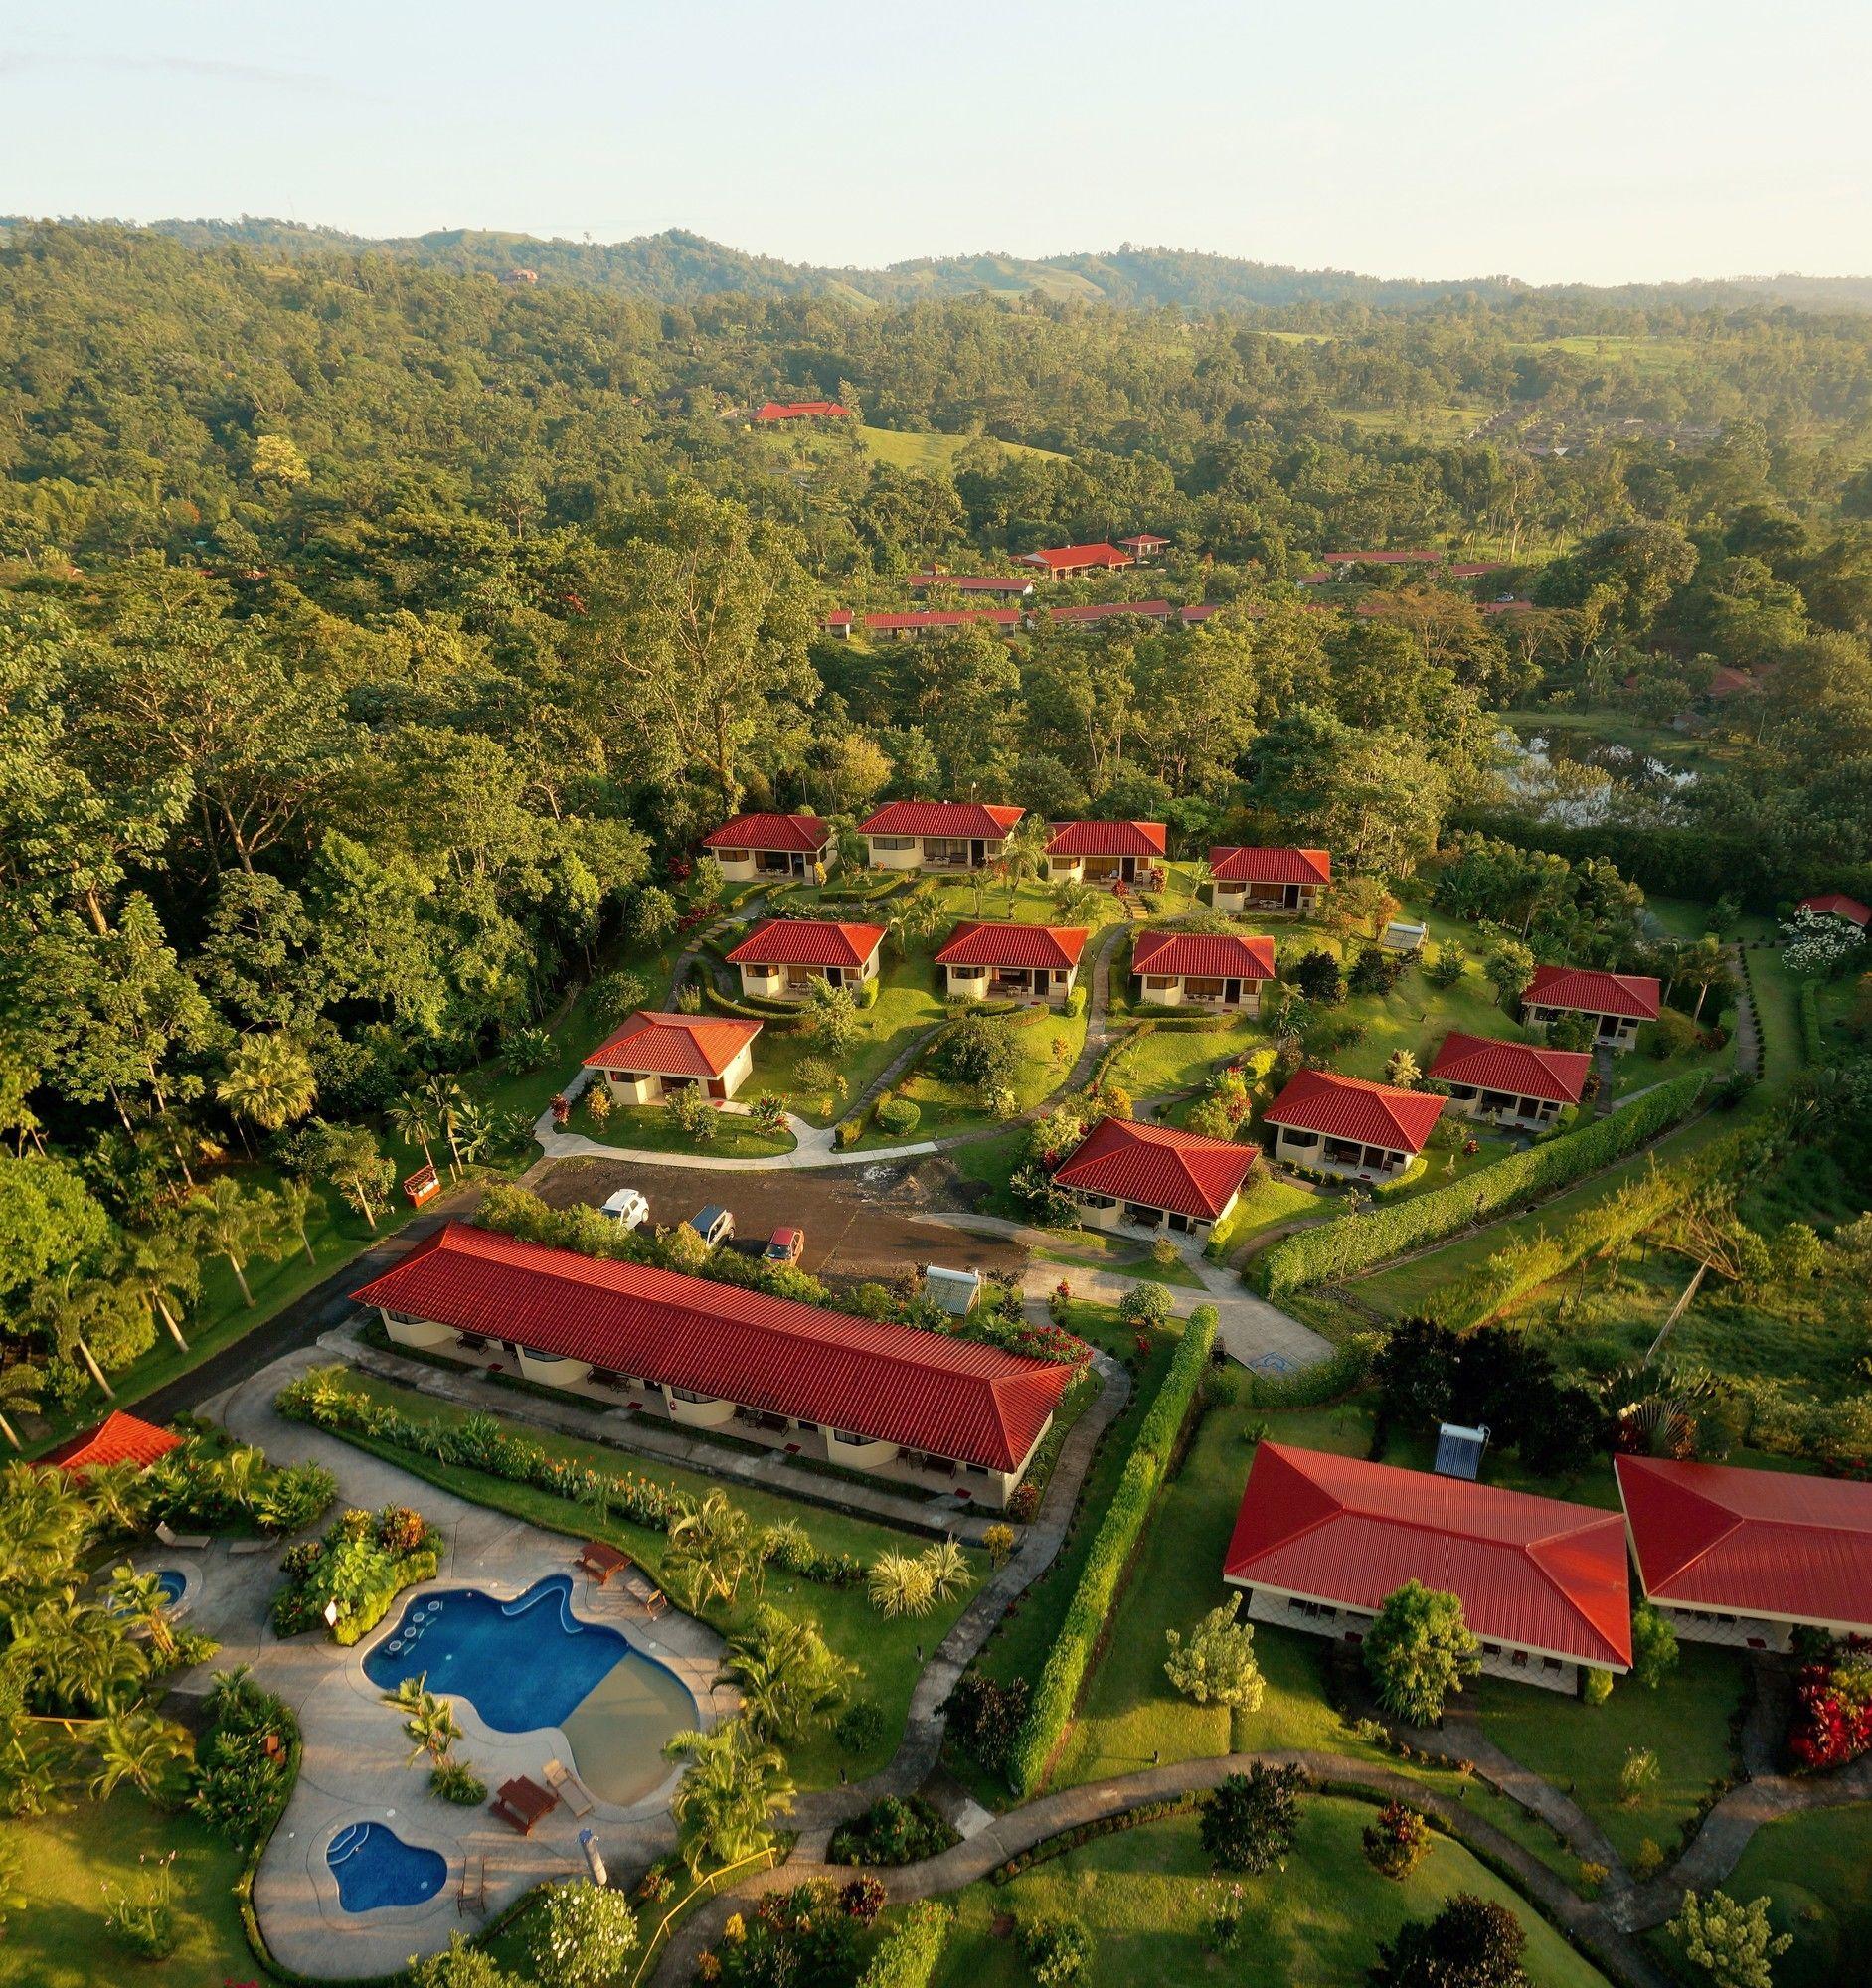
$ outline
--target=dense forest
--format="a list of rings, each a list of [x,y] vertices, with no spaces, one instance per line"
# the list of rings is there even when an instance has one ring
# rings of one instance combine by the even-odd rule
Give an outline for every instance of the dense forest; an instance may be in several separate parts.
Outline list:
[[[883,795],[940,793],[1170,820],[1183,851],[1229,836],[1324,843],[1352,870],[1405,876],[1461,821],[1569,833],[1567,768],[1514,769],[1499,711],[1611,709],[1659,726],[1688,713],[1719,751],[1692,786],[1601,780],[1592,827],[1627,877],[1763,907],[1872,870],[1872,318],[1781,307],[1534,293],[1287,298],[1318,321],[1302,334],[1213,294],[1132,311],[1053,296],[932,295],[897,303],[779,284],[662,299],[582,281],[498,282],[482,269],[322,242],[16,225],[0,248],[0,1304],[60,1378],[154,1329],[132,1279],[72,1280],[119,1224],[132,1243],[204,1159],[316,1114],[330,1140],[531,1027],[739,806],[808,806],[849,819]],[[1223,607],[1201,627],[1037,625],[1014,642],[970,629],[881,652],[821,632],[831,607],[904,605],[906,574],[1143,529],[1174,541],[1160,570],[1055,589],[1056,600],[1151,593]],[[1326,589],[1306,583],[1327,552],[1442,549],[1492,568],[1474,581],[1426,584],[1423,568],[1369,568]],[[863,420],[775,431],[746,418],[764,399],[838,396]],[[876,428],[941,443],[906,467],[877,446]],[[1711,702],[1719,669],[1747,693]]]

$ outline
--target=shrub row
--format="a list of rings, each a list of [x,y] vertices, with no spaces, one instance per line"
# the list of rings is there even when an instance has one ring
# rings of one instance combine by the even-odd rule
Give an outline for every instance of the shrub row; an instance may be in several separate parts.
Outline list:
[[[1707,1075],[1698,1071],[1675,1077],[1583,1128],[1502,1159],[1458,1183],[1363,1213],[1296,1231],[1255,1259],[1253,1272],[1258,1288],[1273,1296],[1338,1277],[1439,1241],[1473,1223],[1561,1188],[1627,1155],[1682,1118],[1693,1107],[1704,1086]]]
[[[859,1983],[859,1988],[928,1988],[940,1959],[953,1916],[951,1908],[934,1900],[919,1900],[910,1905],[901,1923],[880,1943]]]
[[[440,1463],[538,1489],[582,1506],[610,1512],[649,1531],[665,1532],[684,1502],[679,1493],[630,1471],[610,1472],[550,1452],[537,1443],[507,1433],[493,1416],[476,1413],[455,1424],[414,1419],[344,1385],[342,1367],[311,1371],[285,1386],[274,1402],[280,1414],[339,1435],[363,1438]],[[791,1533],[776,1535],[773,1562],[785,1572],[831,1586],[853,1585],[865,1579],[865,1565],[850,1555],[820,1553]]]
[[[712,1009],[747,1019],[759,1020],[777,1033],[795,1033],[800,1027],[803,1019],[797,1007],[772,1001],[733,997],[724,993],[705,977],[701,982],[705,1001]]]
[[[1826,1062],[1818,1008],[1817,988],[1811,979],[1801,981],[1798,991],[1798,1009],[1803,1053],[1806,1063],[1816,1068]]]
[[[1143,1802],[1135,1806],[1069,1829],[1007,1859],[989,1874],[989,1883],[1002,1886],[1033,1866],[1060,1857],[1095,1840],[1186,1813],[1199,1804],[1199,1795],[1191,1789],[1172,1796]]]
[[[1157,1394],[1141,1421],[1115,1491],[1096,1534],[1078,1584],[1039,1679],[1027,1719],[1011,1752],[1007,1773],[1014,1792],[1025,1798],[1038,1785],[1074,1712],[1093,1654],[1107,1621],[1124,1572],[1168,1467],[1208,1364],[1219,1324],[1215,1308],[1204,1305],[1191,1316]]]

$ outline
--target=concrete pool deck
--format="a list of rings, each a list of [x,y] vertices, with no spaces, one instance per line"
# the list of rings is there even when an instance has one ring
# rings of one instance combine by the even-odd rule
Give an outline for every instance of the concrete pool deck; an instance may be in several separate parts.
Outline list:
[[[303,1737],[303,1761],[291,1800],[262,1858],[254,1887],[254,1905],[268,1947],[283,1967],[314,1977],[388,1974],[484,1923],[484,1915],[457,1911],[462,1875],[484,1871],[488,1917],[543,1881],[586,1874],[580,1831],[591,1827],[613,1870],[637,1870],[674,1848],[666,1804],[678,1770],[629,1808],[596,1799],[592,1814],[579,1818],[562,1802],[524,1839],[481,1806],[447,1804],[429,1793],[426,1766],[405,1764],[410,1748],[400,1716],[363,1672],[364,1654],[420,1595],[470,1587],[506,1600],[557,1572],[574,1574],[570,1605],[579,1619],[611,1627],[686,1684],[705,1728],[734,1711],[736,1694],[712,1686],[723,1644],[714,1632],[673,1606],[653,1622],[621,1588],[599,1589],[572,1568],[575,1542],[454,1497],[337,1439],[277,1416],[271,1403],[280,1386],[328,1357],[309,1347],[290,1354],[202,1408],[242,1440],[261,1444],[272,1462],[321,1462],[338,1476],[338,1508],[408,1504],[422,1511],[444,1537],[436,1578],[403,1591],[378,1629],[349,1650],[310,1634],[281,1642],[269,1628],[266,1610],[278,1578],[279,1551],[233,1558],[225,1545],[166,1559],[191,1574],[191,1626],[217,1637],[223,1646],[211,1668],[247,1661],[257,1681],[296,1708]],[[449,1865],[442,1892],[419,1905],[353,1913],[343,1910],[325,1850],[340,1828],[364,1820],[381,1821],[407,1843],[438,1851]],[[577,1753],[558,1727],[517,1735],[491,1731],[465,1699],[451,1699],[465,1738],[456,1751],[492,1789],[516,1773],[544,1784],[543,1763],[556,1756],[578,1771]]]

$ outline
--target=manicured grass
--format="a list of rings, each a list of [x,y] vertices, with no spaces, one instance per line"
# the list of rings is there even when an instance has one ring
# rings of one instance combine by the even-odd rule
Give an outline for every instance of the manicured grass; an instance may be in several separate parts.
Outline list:
[[[1060,1009],[1012,1031],[1020,1056],[1013,1084],[1016,1112],[1024,1112],[1042,1105],[1065,1081],[1085,1041],[1087,1015],[1071,1016]],[[994,1118],[971,1085],[940,1076],[926,1063],[914,1070],[898,1087],[898,1095],[918,1105],[923,1117],[913,1134],[887,1134],[874,1124],[868,1131],[864,1144],[899,1144],[905,1136],[922,1139],[994,1124]]]
[[[168,1814],[127,1788],[100,1804],[80,1797],[69,1811],[6,1826],[20,1857],[20,1887],[28,1907],[11,1918],[0,1946],[0,1984],[20,1988],[95,1988],[96,1983],[148,1977],[177,1984],[253,1980],[259,1970],[246,1943],[233,1891],[241,1870],[240,1854],[185,1811]],[[155,1969],[124,1954],[105,1933],[103,1884],[140,1901],[150,1865],[172,1851],[179,1946],[168,1961]]]
[[[830,1647],[860,1667],[853,1694],[874,1699],[885,1716],[884,1736],[861,1754],[843,1750],[827,1729],[812,1734],[788,1749],[789,1769],[802,1788],[831,1785],[843,1768],[854,1779],[885,1765],[899,1740],[921,1661],[918,1652],[935,1650],[967,1601],[959,1595],[922,1617],[887,1619],[871,1605],[862,1585],[840,1588],[770,1572],[760,1596],[747,1584],[732,1604],[704,1606],[701,1617],[726,1635],[747,1625],[760,1599],[818,1622]],[[792,1519],[802,1525],[822,1552],[847,1553],[868,1564],[886,1550],[920,1552],[925,1542],[888,1527],[739,1484],[723,1486],[698,1472],[637,1459],[606,1448],[502,1417],[505,1428],[549,1451],[663,1485],[695,1499],[719,1487],[761,1527]],[[613,1515],[609,1518],[545,1492],[361,1440],[359,1445],[457,1495],[576,1538],[600,1538],[616,1543],[660,1578],[666,1537]],[[465,1411],[370,1376],[352,1374],[351,1383],[415,1419],[459,1423]],[[970,1550],[970,1566],[977,1582],[986,1571],[985,1556]]]
[[[1776,1988],[1838,1988],[1858,1978],[1872,1946],[1872,1804],[1859,1804],[1789,1816],[1756,1831],[1722,1889],[1743,1903],[1766,1895],[1775,1931],[1791,1935],[1794,1945],[1772,1963]],[[1651,1936],[1661,1952],[1675,1953],[1677,1944],[1662,1930]]]
[[[756,1040],[753,1075],[748,1092],[772,1091],[785,1099],[789,1108],[813,1124],[827,1124],[851,1105],[914,1039],[942,1021],[946,1012],[926,947],[913,947],[906,956],[894,958],[887,940],[875,1005],[860,1011],[850,1042],[838,1052],[827,1052],[802,1033],[768,1028]],[[843,1081],[836,1098],[799,1081],[799,1066],[814,1059],[832,1064]]]
[[[737,1113],[715,1112],[713,1136],[705,1142],[679,1127],[662,1104],[614,1107],[601,1121],[591,1112],[582,1093],[567,1129],[621,1149],[692,1154],[704,1158],[766,1158],[793,1151],[796,1142],[791,1132],[783,1129],[777,1134],[763,1132],[750,1117]]]
[[[1129,1277],[1182,1288],[1204,1289],[1201,1278],[1180,1259],[1158,1265],[1147,1252],[1140,1252],[1135,1242],[1121,1242],[1091,1230],[1059,1231],[1057,1246],[1037,1246],[1032,1252],[1034,1259],[1068,1266],[1105,1268]]]
[[[1745,1679],[1740,1655],[1714,1646],[1685,1642],[1676,1668],[1651,1692],[1627,1678],[1617,1680],[1611,1698],[1597,1709],[1569,1696],[1494,1678],[1478,1678],[1464,1693],[1490,1738],[1523,1764],[1575,1796],[1628,1863],[1647,1837],[1672,1856],[1679,1846],[1679,1825],[1689,1820],[1712,1782],[1734,1771],[1728,1722],[1741,1703]],[[1658,1760],[1659,1778],[1629,1807],[1619,1801],[1617,1776],[1632,1748],[1649,1748]]]
[[[1099,1840],[1023,1872],[1007,1885],[975,1884],[953,1899],[958,1915],[935,1977],[936,1988],[1026,1988],[1031,1979],[1015,1940],[993,1931],[1000,1915],[1077,1917],[1093,1936],[1094,1955],[1081,1980],[1089,1988],[1131,1988],[1143,1982],[1177,1988],[1223,1981],[1272,1987],[1313,1983],[1339,1988],[1364,1978],[1380,1944],[1410,1918],[1431,1916],[1453,1892],[1472,1892],[1511,1908],[1527,1933],[1525,1968],[1537,1988],[1591,1988],[1605,1979],[1521,1899],[1458,1844],[1439,1836],[1418,1870],[1401,1883],[1379,1878],[1363,1857],[1359,1836],[1375,1811],[1359,1801],[1324,1796],[1305,1799],[1292,1851],[1275,1871],[1242,1880],[1246,1915],[1239,1947],[1224,1959],[1207,1953],[1204,1936],[1222,1888],[1201,1848],[1195,1815],[1182,1815]]]
[[[1168,1027],[1132,1033],[1107,1073],[1108,1080],[1127,1090],[1137,1100],[1197,1088],[1224,1063],[1250,1049],[1267,1046],[1270,1037],[1257,1021],[1237,1017],[1226,1028],[1214,1032]],[[1148,1018],[1148,1008],[1139,1007],[1130,1011],[1138,1018]]]
[[[1008,1179],[1023,1163],[1030,1134],[1026,1127],[1016,1126],[1003,1132],[955,1147],[945,1157],[962,1179],[983,1184],[987,1191],[976,1205],[978,1212],[1016,1221],[1026,1220],[1026,1213],[1014,1200],[1007,1187]]]
[[[1211,1235],[1211,1253],[1221,1259],[1248,1241],[1279,1223],[1300,1219],[1324,1219],[1337,1211],[1334,1203],[1295,1183],[1270,1175],[1247,1184],[1227,1219]]]
[[[936,432],[895,430],[858,423],[856,431],[866,450],[879,460],[895,468],[942,476],[951,473],[956,457],[978,437]],[[1012,455],[1048,460],[1060,460],[1055,452],[1023,444],[995,442]]]

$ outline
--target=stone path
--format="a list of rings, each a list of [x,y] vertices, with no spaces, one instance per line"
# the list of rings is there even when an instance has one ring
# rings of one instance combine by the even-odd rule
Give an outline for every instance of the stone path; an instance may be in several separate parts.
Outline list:
[[[1082,1048],[1059,1090],[1070,1092],[1084,1087],[1097,1062],[1108,1044],[1110,1033],[1107,1022],[1110,994],[1109,981],[1111,955],[1130,928],[1128,918],[1103,925],[1094,935],[1087,949],[1091,962],[1086,1033]]]
[[[1724,947],[1724,956],[1731,969],[1737,991],[1737,1016],[1735,1036],[1738,1070],[1759,1078],[1763,1071],[1763,1053],[1759,1021],[1745,950],[1733,942]]]

